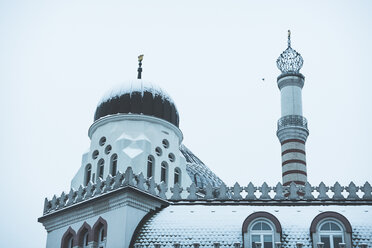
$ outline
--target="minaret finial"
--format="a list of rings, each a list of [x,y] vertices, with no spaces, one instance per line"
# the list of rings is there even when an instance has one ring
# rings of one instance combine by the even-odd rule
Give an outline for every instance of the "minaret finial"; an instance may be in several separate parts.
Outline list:
[[[138,71],[138,74],[137,79],[141,79],[142,73],[142,69],[141,65],[142,67],[142,61],[144,56],[143,54],[138,56],[139,67],[137,71]]]
[[[291,32],[292,31],[288,30],[288,46],[286,50],[279,56],[276,62],[277,64],[278,69],[283,73],[288,73],[290,72],[295,73],[299,73],[299,70],[302,68],[303,64],[303,60],[302,56],[291,47]]]

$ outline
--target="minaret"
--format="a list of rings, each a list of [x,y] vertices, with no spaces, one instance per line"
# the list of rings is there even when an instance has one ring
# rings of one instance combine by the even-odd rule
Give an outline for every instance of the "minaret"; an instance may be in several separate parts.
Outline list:
[[[277,79],[277,83],[281,93],[281,117],[278,121],[278,125],[277,136],[281,144],[282,160],[282,181],[283,185],[288,185],[292,182],[303,185],[307,182],[306,155],[305,150],[305,145],[309,132],[307,125],[307,121],[302,114],[302,89],[304,85],[304,76],[298,71],[302,68],[303,62],[303,57],[291,47],[291,34],[288,30],[288,47],[279,57],[276,62],[279,69],[282,73]]]

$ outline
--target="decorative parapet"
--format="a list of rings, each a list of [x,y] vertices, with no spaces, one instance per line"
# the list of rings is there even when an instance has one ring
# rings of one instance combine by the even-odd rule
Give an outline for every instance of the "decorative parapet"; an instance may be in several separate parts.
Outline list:
[[[306,130],[308,129],[307,125],[307,121],[305,117],[298,115],[286,115],[288,116],[284,116],[278,120],[278,125],[277,123],[278,130],[280,130],[286,127],[292,126],[305,128]]]
[[[197,187],[193,182],[188,188],[184,189],[177,184],[169,189],[168,195],[168,187],[164,183],[156,184],[153,178],[145,179],[142,173],[134,175],[132,170],[129,166],[125,173],[118,172],[116,176],[109,175],[104,181],[99,178],[95,184],[91,182],[85,187],[81,185],[77,190],[71,189],[68,194],[62,193],[58,198],[55,194],[51,200],[45,199],[43,215],[45,215],[87,200],[93,198],[101,196],[118,189],[130,186],[147,193],[175,203],[180,202],[220,202],[238,202],[259,203],[270,202],[270,204],[277,202],[281,204],[286,203],[302,202],[335,203],[344,203],[353,202],[357,203],[368,202],[372,203],[372,186],[367,182],[362,186],[357,186],[352,182],[347,186],[341,186],[337,181],[333,186],[329,187],[322,182],[317,186],[312,186],[307,182],[304,186],[293,183],[285,187],[279,182],[275,187],[271,187],[264,183],[260,186],[254,186],[251,182],[245,187],[241,186],[236,182],[233,187],[227,187],[224,183],[218,187],[214,187],[209,184],[202,188]]]
[[[77,190],[71,188],[69,194],[62,193],[60,197],[54,195],[51,200],[45,199],[43,215],[55,212],[62,209],[79,203],[93,198],[96,198],[114,191],[127,187],[132,187],[136,189],[166,200],[166,193],[168,189],[164,183],[158,184],[155,183],[153,178],[148,179],[144,178],[143,174],[134,175],[131,167],[128,167],[125,173],[118,172],[114,177],[108,175],[105,180],[98,178],[96,183],[89,182],[85,188],[82,184]]]
[[[293,183],[287,186],[283,186],[280,182],[274,187],[268,186],[265,182],[260,186],[255,186],[250,182],[247,187],[242,187],[236,182],[233,187],[227,187],[224,184],[219,187],[212,187],[210,184],[203,188],[198,188],[193,184],[185,190],[189,193],[186,200],[179,197],[183,191],[178,185],[171,189],[172,192],[176,192],[177,197],[171,197],[170,201],[201,201],[205,200],[209,202],[212,201],[222,201],[257,202],[274,201],[284,203],[282,202],[289,201],[324,202],[324,201],[337,203],[348,202],[355,202],[372,201],[371,185],[367,182],[362,186],[357,186],[352,182],[347,186],[342,186],[337,182],[331,187],[326,186],[322,181],[318,186],[311,186],[311,184],[307,182],[304,186]]]

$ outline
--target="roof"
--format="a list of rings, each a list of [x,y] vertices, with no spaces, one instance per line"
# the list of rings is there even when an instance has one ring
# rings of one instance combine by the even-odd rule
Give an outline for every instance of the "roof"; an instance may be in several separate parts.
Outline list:
[[[197,187],[201,187],[202,188],[209,184],[213,186],[218,186],[224,183],[223,182],[214,172],[213,172],[195,155],[185,146],[183,144],[180,146],[180,150],[186,159],[186,170],[192,181]]]
[[[233,247],[234,243],[238,243],[242,244],[242,226],[245,219],[251,214],[258,211],[265,211],[275,216],[279,221],[282,227],[282,243],[284,248],[295,247],[297,242],[302,242],[305,247],[311,248],[310,226],[313,220],[320,212],[331,211],[338,212],[347,218],[351,224],[353,230],[352,237],[354,247],[360,243],[368,243],[372,246],[372,206],[270,206],[206,205],[200,204],[198,205],[172,205],[163,209],[155,214],[144,223],[135,240],[135,244],[153,247],[154,244],[159,244],[163,247],[173,247],[173,243],[179,243],[183,247],[190,247],[195,243],[199,243],[201,247],[213,247],[214,243],[219,242],[222,247]]]

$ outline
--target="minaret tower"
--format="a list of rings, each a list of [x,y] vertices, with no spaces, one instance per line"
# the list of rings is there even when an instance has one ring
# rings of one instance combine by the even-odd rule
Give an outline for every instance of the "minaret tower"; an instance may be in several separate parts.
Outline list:
[[[304,85],[304,76],[298,71],[302,68],[303,60],[302,56],[291,47],[291,34],[288,30],[288,47],[279,57],[276,62],[281,74],[277,79],[277,83],[281,93],[281,117],[278,121],[278,125],[277,136],[281,144],[282,158],[282,181],[283,185],[288,185],[292,182],[303,185],[307,182],[306,155],[305,150],[305,145],[309,132],[307,126],[307,120],[303,117],[302,110],[302,89]]]

